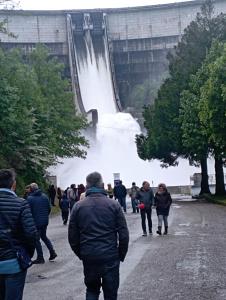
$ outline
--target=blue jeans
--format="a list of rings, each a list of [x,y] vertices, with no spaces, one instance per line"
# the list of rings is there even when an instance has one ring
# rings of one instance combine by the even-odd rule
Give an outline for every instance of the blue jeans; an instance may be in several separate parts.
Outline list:
[[[23,296],[23,291],[25,282],[26,274],[27,273],[26,270],[21,272],[13,274],[0,275],[0,300],[22,300]]]
[[[158,215],[158,226],[161,227],[162,227],[162,223],[164,220],[164,226],[167,227],[168,227],[168,216],[164,215]]]
[[[85,278],[84,281],[87,288],[86,295],[86,300],[99,300],[100,289],[102,285],[104,297],[105,300],[117,300],[117,294],[119,286],[119,268],[120,264],[119,260],[112,260],[114,261],[103,263],[98,263],[94,264],[94,263],[83,262],[84,270],[84,274]]]
[[[39,233],[41,240],[44,242],[50,253],[50,254],[54,251],[53,246],[51,242],[48,238],[46,234],[47,228],[47,224],[46,226],[38,227],[37,229]],[[43,252],[40,240],[39,239],[36,243],[37,258],[43,258]]]

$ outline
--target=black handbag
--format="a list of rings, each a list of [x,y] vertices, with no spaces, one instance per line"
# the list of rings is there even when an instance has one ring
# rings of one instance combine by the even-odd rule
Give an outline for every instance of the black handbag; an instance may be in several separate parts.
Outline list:
[[[30,257],[26,250],[23,246],[15,246],[8,230],[5,230],[4,232],[8,239],[11,247],[15,254],[18,261],[19,265],[22,270],[25,270],[32,266],[32,262]],[[12,231],[12,230],[9,225],[9,223],[6,217],[0,212],[1,217],[5,220],[6,224],[8,224],[10,231]]]

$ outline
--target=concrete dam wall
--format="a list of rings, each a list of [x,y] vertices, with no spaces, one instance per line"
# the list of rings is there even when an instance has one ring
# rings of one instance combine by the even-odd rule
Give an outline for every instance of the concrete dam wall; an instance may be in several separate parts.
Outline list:
[[[76,71],[74,69],[75,61],[71,54],[74,50],[70,48],[70,37],[78,38],[80,29],[83,33],[85,24],[84,19],[84,15],[94,16],[98,15],[105,18],[108,46],[110,58],[112,75],[115,93],[119,92],[119,96],[122,103],[129,94],[134,85],[141,83],[148,79],[154,81],[160,81],[168,69],[167,53],[172,50],[179,40],[184,30],[200,10],[203,0],[192,1],[170,4],[141,7],[114,9],[67,11],[0,11],[0,20],[5,20],[7,28],[9,31],[14,33],[17,37],[13,38],[6,35],[0,34],[1,43],[1,47],[8,49],[15,47],[19,47],[23,49],[25,53],[32,51],[37,43],[43,43],[49,48],[51,55],[58,56],[68,67],[66,72],[68,76],[72,77],[77,108],[82,112],[82,106],[79,102],[79,89]],[[215,14],[226,13],[226,0],[215,0]],[[78,21],[72,29],[69,25],[68,20],[69,14],[73,20],[79,20],[80,15],[81,22]]]

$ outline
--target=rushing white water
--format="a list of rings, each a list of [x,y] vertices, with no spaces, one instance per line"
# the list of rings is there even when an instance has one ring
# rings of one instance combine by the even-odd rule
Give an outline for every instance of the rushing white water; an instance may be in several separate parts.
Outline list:
[[[103,176],[105,183],[113,183],[113,173],[120,173],[121,178],[128,188],[134,180],[140,186],[143,180],[148,180],[152,185],[156,185],[160,182],[164,182],[168,185],[179,185],[190,184],[190,176],[195,172],[200,171],[196,168],[190,167],[187,161],[181,160],[179,166],[166,169],[161,169],[159,161],[147,162],[143,161],[138,157],[135,143],[135,135],[140,133],[140,128],[138,123],[130,114],[124,113],[117,113],[114,98],[114,93],[108,56],[108,51],[105,39],[98,40],[99,47],[97,50],[88,31],[83,39],[83,36],[76,44],[77,54],[79,82],[83,102],[86,112],[93,108],[98,110],[99,121],[97,127],[96,141],[91,141],[91,145],[86,160],[75,158],[64,160],[63,164],[57,166],[53,171],[57,176],[59,185],[63,188],[68,186],[72,183],[80,184],[85,182],[86,175],[94,171],[99,171]]]
[[[97,41],[96,42],[97,47],[94,49],[93,41],[89,31],[88,30],[85,34],[84,38],[77,39],[77,49],[80,47],[79,51],[76,54],[78,65],[78,71],[79,83],[83,104],[86,111],[87,112],[92,109],[97,109],[99,117],[101,118],[103,114],[110,113],[116,114],[116,108],[114,98],[114,90],[112,84],[111,72],[110,67],[108,53],[107,43],[105,37],[96,37]]]

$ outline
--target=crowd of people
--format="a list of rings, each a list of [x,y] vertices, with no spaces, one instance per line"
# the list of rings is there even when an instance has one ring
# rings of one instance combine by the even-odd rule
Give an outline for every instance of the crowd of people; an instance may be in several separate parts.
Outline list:
[[[64,191],[51,185],[48,190],[48,196],[42,192],[37,183],[32,183],[26,186],[24,197],[20,199],[16,194],[16,176],[13,170],[0,170],[0,300],[22,300],[23,292],[27,270],[32,264],[44,264],[45,260],[40,240],[44,242],[49,251],[49,261],[55,260],[57,255],[53,244],[47,236],[47,229],[51,207],[56,205],[56,197],[61,210],[63,224],[67,225],[70,216],[68,231],[69,244],[76,255],[83,261],[85,282],[87,290],[86,295],[86,300],[99,299],[101,285],[104,293],[104,299],[113,300],[117,299],[117,293],[119,285],[119,269],[120,261],[124,261],[128,249],[129,235],[125,216],[127,212],[127,196],[131,198],[132,214],[140,213],[143,236],[152,235],[152,208],[156,208],[158,219],[158,227],[156,233],[162,236],[162,225],[164,221],[164,234],[168,234],[168,217],[172,200],[165,184],[159,184],[158,189],[155,195],[148,181],[144,181],[141,188],[137,187],[135,181],[129,190],[118,180],[113,188],[109,183],[105,189],[101,174],[95,172],[88,175],[86,179],[86,186],[73,184]],[[31,261],[36,249],[37,258]],[[147,232],[146,219],[148,227]]]
[[[146,218],[148,222],[148,226],[149,234],[152,234],[152,208],[156,206],[156,210],[158,218],[158,228],[156,233],[160,235],[162,234],[162,224],[164,221],[164,234],[168,234],[168,219],[169,211],[172,200],[170,195],[167,189],[165,184],[159,184],[158,189],[155,195],[148,181],[144,181],[141,188],[137,187],[135,182],[133,182],[131,188],[127,190],[127,188],[123,185],[122,181],[117,181],[113,189],[111,183],[107,184],[106,194],[107,193],[108,198],[117,200],[125,213],[127,212],[127,205],[126,200],[127,194],[131,199],[132,213],[140,213],[142,222],[140,223],[142,224],[143,236],[147,236]],[[75,184],[73,184],[64,191],[61,191],[60,188],[57,189],[57,193],[59,201],[59,207],[61,208],[63,224],[67,225],[69,214],[73,207],[75,203],[79,201],[84,199],[86,195],[86,189],[83,184],[79,184],[77,188]],[[51,203],[55,203],[51,201],[51,196],[50,196]],[[104,190],[104,183],[103,188]]]

